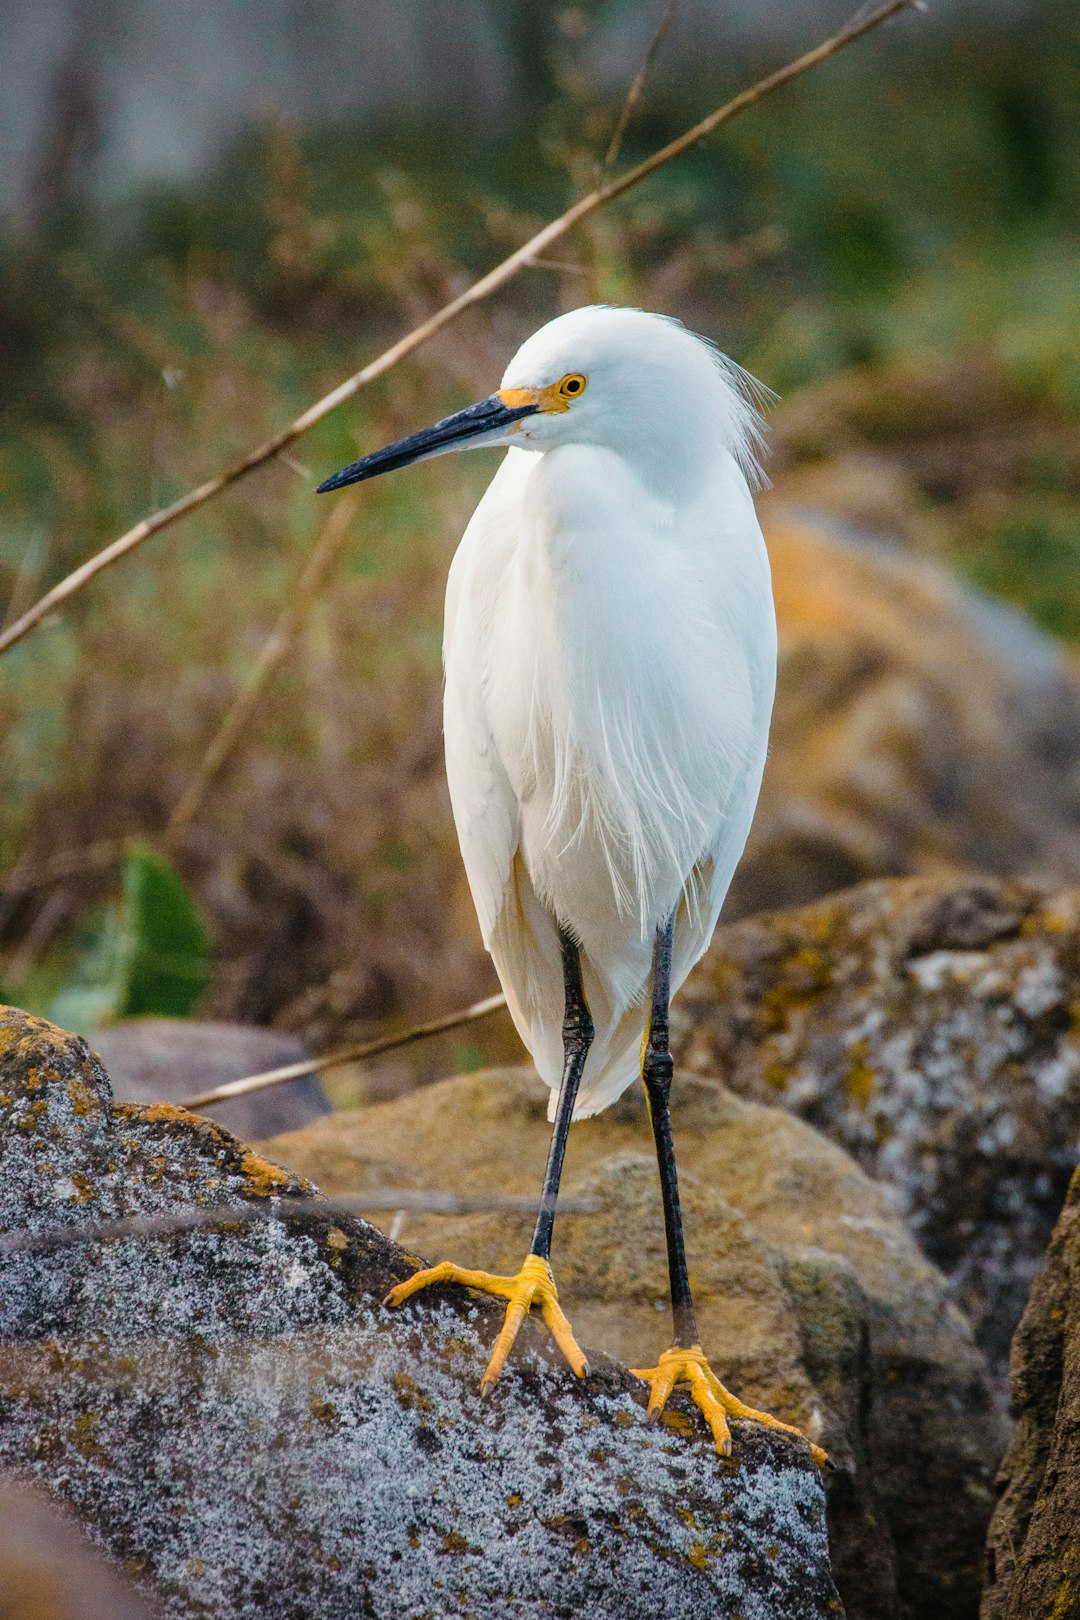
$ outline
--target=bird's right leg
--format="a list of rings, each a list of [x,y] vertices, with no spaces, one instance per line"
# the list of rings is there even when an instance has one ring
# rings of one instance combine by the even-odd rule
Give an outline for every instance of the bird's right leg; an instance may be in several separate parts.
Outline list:
[[[670,984],[675,921],[674,915],[657,930],[653,958],[651,1007],[642,1053],[642,1076],[657,1155],[667,1245],[674,1342],[653,1368],[633,1369],[634,1375],[649,1383],[648,1419],[655,1422],[676,1385],[688,1384],[692,1398],[709,1425],[717,1452],[725,1456],[731,1452],[730,1417],[750,1419],[805,1439],[800,1430],[742,1402],[723,1385],[709,1364],[699,1341],[685,1250],[682,1217],[669,1108],[673,1066],[669,1043]],[[821,1467],[829,1463],[824,1450],[808,1440],[812,1454]]]
[[[532,1308],[538,1308],[554,1339],[579,1378],[587,1375],[588,1365],[560,1306],[550,1264],[551,1241],[567,1138],[583,1070],[595,1031],[584,993],[579,950],[573,939],[560,929],[564,981],[563,1068],[555,1120],[531,1250],[516,1276],[506,1277],[460,1267],[448,1262],[419,1271],[389,1292],[384,1303],[396,1307],[415,1292],[434,1283],[457,1283],[508,1299],[504,1321],[480,1388],[485,1395],[497,1380],[524,1319]]]

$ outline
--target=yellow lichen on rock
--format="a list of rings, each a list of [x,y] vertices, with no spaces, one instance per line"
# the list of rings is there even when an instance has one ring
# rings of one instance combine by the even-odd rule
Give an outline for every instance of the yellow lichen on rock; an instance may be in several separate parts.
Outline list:
[[[130,1117],[140,1118],[149,1124],[175,1124],[207,1126],[214,1130],[221,1130],[203,1117],[177,1105],[166,1103],[140,1103],[117,1105],[117,1113],[126,1113]]]
[[[241,1169],[247,1181],[249,1190],[258,1196],[268,1196],[279,1195],[289,1186],[290,1178],[280,1167],[250,1150],[243,1152],[241,1163]]]
[[[78,1116],[83,1117],[89,1114],[94,1104],[94,1098],[89,1088],[82,1079],[77,1076],[68,1081],[68,1093],[74,1113]]]

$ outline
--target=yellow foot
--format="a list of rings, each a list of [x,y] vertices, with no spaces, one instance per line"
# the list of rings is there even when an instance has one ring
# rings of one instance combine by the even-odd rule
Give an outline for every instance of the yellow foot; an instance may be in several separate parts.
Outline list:
[[[731,1454],[731,1437],[727,1417],[750,1419],[805,1439],[802,1431],[743,1403],[723,1386],[712,1370],[700,1346],[696,1345],[687,1349],[676,1346],[663,1353],[657,1366],[650,1369],[632,1369],[633,1374],[651,1385],[647,1414],[649,1422],[657,1421],[676,1383],[687,1383],[690,1387],[691,1397],[706,1419],[713,1436],[717,1452],[724,1457]],[[829,1466],[827,1455],[822,1449],[808,1440],[814,1460],[823,1468]]]
[[[588,1364],[574,1337],[569,1322],[559,1306],[555,1283],[548,1263],[536,1254],[529,1254],[517,1276],[505,1277],[463,1268],[447,1262],[419,1271],[390,1291],[383,1303],[390,1307],[397,1306],[419,1290],[437,1283],[455,1283],[508,1299],[506,1315],[481,1384],[481,1395],[486,1395],[497,1380],[524,1320],[531,1308],[537,1307],[556,1342],[577,1376],[582,1379],[588,1372]]]

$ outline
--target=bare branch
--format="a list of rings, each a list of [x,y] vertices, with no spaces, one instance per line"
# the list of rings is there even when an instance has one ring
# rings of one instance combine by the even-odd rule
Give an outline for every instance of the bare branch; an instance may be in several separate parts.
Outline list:
[[[527,1195],[465,1195],[425,1190],[380,1188],[327,1198],[308,1196],[282,1197],[250,1202],[190,1207],[155,1214],[60,1226],[38,1234],[20,1231],[0,1235],[0,1259],[22,1254],[39,1255],[85,1244],[144,1237],[167,1236],[219,1226],[248,1225],[263,1219],[281,1219],[307,1215],[321,1219],[393,1210],[452,1215],[478,1213],[535,1214],[538,1200]],[[559,1213],[596,1213],[602,1205],[597,1197],[558,1197]]]
[[[211,786],[218,778],[245,732],[253,713],[272,676],[287,655],[346,540],[357,505],[355,498],[334,504],[316,544],[308,554],[295,586],[291,588],[286,606],[262,648],[251,677],[238,694],[209,745],[189,785],[169,817],[166,832],[171,838],[186,829],[197,815]]]
[[[227,712],[184,793],[172,811],[165,827],[142,833],[146,839],[162,837],[167,843],[183,833],[195,818],[245,732],[252,715],[270,680],[288,653],[347,538],[357,502],[348,499],[334,504],[314,548],[309,552],[295,584],[290,588],[287,604],[263,646],[251,676]],[[12,872],[4,889],[9,905],[13,896],[84,870],[102,869],[122,860],[133,836],[99,840],[90,846],[59,852],[48,860],[26,869],[22,861]]]
[[[837,34],[744,91],[621,176],[603,183],[578,201],[480,279],[323,398],[239,462],[143,520],[92,557],[58,583],[0,634],[0,654],[5,653],[104,570],[164,529],[207,503],[244,477],[274,459],[323,418],[413,352],[464,311],[488,298],[584,219],[633,188],[712,134],[715,130],[793,80],[816,67],[896,15],[915,6],[917,0],[891,0],[853,21]]]
[[[446,1016],[416,1026],[400,1034],[341,1049],[326,1055],[232,1081],[185,1099],[180,1106],[195,1110],[329,1068],[363,1060],[415,1043],[485,1017],[506,1006],[506,997],[498,993]]]
[[[153,838],[157,832],[144,830],[126,835],[100,839],[90,844],[60,851],[34,865],[22,859],[2,878],[3,888],[2,905],[7,907],[21,894],[83,872],[106,869],[123,860],[127,848],[133,838]]]
[[[679,0],[667,0],[667,4],[645,53],[638,71],[630,86],[614,128],[603,163],[603,173],[609,172],[617,159],[630,120],[642,95],[655,58],[674,20]]]

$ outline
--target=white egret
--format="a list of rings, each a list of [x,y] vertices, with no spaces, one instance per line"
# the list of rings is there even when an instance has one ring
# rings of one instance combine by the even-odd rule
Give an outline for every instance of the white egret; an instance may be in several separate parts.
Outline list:
[[[445,744],[449,788],[464,861],[480,925],[518,1030],[551,1094],[553,1134],[532,1249],[516,1277],[498,1277],[446,1263],[418,1272],[387,1296],[393,1306],[434,1282],[464,1283],[510,1301],[482,1386],[494,1384],[525,1315],[536,1306],[578,1377],[588,1368],[559,1303],[549,1260],[555,1207],[570,1122],[605,1108],[641,1073],[655,1136],[668,1250],[675,1343],[639,1375],[650,1382],[649,1417],[656,1419],[676,1383],[687,1382],[722,1454],[730,1452],[729,1414],[789,1427],[743,1405],[715,1377],[700,1347],[687,1272],[668,1104],[673,1067],[668,1044],[668,1000],[706,949],[752,821],[765,759],[775,675],[776,637],[768,559],[751,497],[760,434],[750,378],[678,322],[631,308],[586,307],[553,319],[523,344],[491,397],[356,462],[319,487],[330,491],[434,455],[473,446],[510,446],[465,532],[450,571],[445,610]]]

